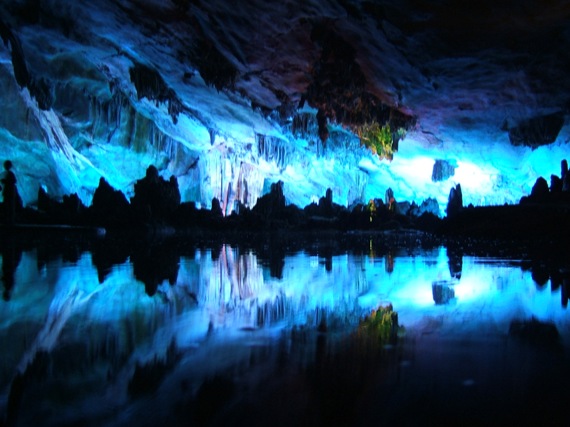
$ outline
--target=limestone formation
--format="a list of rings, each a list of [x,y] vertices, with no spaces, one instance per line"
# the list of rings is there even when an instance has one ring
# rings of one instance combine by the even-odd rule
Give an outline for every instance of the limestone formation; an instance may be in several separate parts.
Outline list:
[[[446,211],[448,217],[452,217],[463,209],[463,198],[462,194],[461,185],[457,184],[456,186],[451,188],[448,200],[447,210]]]

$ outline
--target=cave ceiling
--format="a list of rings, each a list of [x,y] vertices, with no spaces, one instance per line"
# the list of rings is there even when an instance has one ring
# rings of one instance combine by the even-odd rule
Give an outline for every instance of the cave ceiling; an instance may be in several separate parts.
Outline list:
[[[190,80],[200,78],[220,91],[232,92],[249,100],[254,108],[279,111],[285,117],[304,102],[323,111],[329,121],[350,124],[397,112],[417,118],[421,127],[434,133],[441,124],[512,126],[531,115],[566,110],[568,105],[570,57],[570,5],[563,1],[395,1],[245,1],[136,0],[110,1],[56,1],[28,0],[7,2],[2,5],[4,25],[18,38],[30,76],[37,81],[62,79],[65,70],[51,70],[45,64],[56,64],[55,58],[71,53],[103,73],[106,68],[104,55],[120,55],[159,74],[166,88],[178,95],[179,108],[191,110],[198,100],[193,99]],[[166,92],[141,94],[164,102],[169,96]]]

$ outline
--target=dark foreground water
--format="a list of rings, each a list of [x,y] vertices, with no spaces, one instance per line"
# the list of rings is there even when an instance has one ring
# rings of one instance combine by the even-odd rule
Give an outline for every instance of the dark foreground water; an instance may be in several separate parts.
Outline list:
[[[488,425],[559,425],[570,409],[570,314],[567,309],[570,272],[559,257],[535,259],[516,244],[498,250],[454,242],[451,246],[412,237],[403,242],[388,242],[382,235],[373,237],[341,235],[320,241],[310,237],[299,243],[243,239],[232,244],[216,240],[189,243],[185,239],[127,242],[62,237],[21,241],[16,237],[3,238],[0,247],[4,300],[0,302],[0,420],[6,425],[137,425]],[[363,318],[378,307],[389,303],[398,314],[399,332],[389,338],[369,334],[358,326]]]

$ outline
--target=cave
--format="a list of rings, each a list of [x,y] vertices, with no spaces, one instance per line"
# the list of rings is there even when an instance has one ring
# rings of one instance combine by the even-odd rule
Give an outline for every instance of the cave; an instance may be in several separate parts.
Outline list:
[[[233,2],[229,0],[16,0],[0,3],[0,165],[0,254],[4,292],[0,342],[12,347],[0,371],[0,425],[156,423],[220,425],[259,420],[270,424],[272,407],[285,424],[359,424],[383,417],[369,402],[398,395],[384,420],[392,424],[460,421],[493,424],[508,420],[509,405],[525,406],[519,420],[540,420],[540,411],[562,411],[564,398],[570,397],[566,308],[569,294],[570,177],[568,173],[570,82],[570,5],[561,0],[538,1],[298,0]],[[435,393],[409,413],[406,398],[421,399],[422,381],[410,379],[402,392],[388,378],[406,370],[431,379]],[[534,325],[538,336],[555,328],[560,333],[544,342],[512,331],[508,325]],[[396,314],[390,326],[361,320],[376,315],[388,300]],[[529,356],[513,364],[525,374],[515,388],[514,368],[502,364],[519,351]],[[160,405],[179,389],[179,396],[152,416],[144,403]],[[251,391],[272,371],[266,397]],[[495,387],[504,394],[494,403],[483,394]],[[445,397],[467,411],[445,410]],[[464,359],[475,359],[482,354],[471,371]],[[374,356],[387,366],[385,372],[373,363]],[[431,346],[449,351],[442,358]],[[448,264],[464,270],[447,272]],[[476,318],[478,307],[488,318]],[[383,277],[385,289],[373,277]]]
[[[4,105],[0,154],[13,162],[23,203],[35,208],[40,186],[56,201],[74,193],[89,207],[101,176],[130,199],[135,183],[152,163],[165,178],[177,178],[182,200],[210,209],[212,199],[229,200],[247,180],[249,201],[241,193],[239,202],[251,206],[270,189],[271,184],[282,180],[287,203],[302,208],[320,199],[330,187],[337,203],[346,207],[378,198],[390,187],[398,200],[419,204],[434,197],[444,213],[450,188],[461,183],[466,207],[512,204],[529,195],[536,179],[559,173],[559,165],[567,153],[568,57],[567,7],[560,2],[527,2],[523,9],[486,1],[455,7],[444,1],[427,8],[413,1],[341,1],[295,8],[293,1],[265,8],[259,1],[236,11],[224,3],[128,1],[98,4],[18,0],[2,6],[2,81]],[[451,179],[434,179],[432,165],[442,159],[455,167]],[[276,142],[259,146],[259,137]]]

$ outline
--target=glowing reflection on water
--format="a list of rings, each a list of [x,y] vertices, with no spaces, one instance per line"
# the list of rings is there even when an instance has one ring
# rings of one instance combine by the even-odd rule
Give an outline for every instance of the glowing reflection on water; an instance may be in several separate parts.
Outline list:
[[[112,424],[126,421],[116,414],[128,408],[133,419],[149,417],[148,401],[170,408],[167,396],[174,392],[191,402],[205,380],[224,370],[236,376],[256,376],[265,359],[270,366],[285,357],[304,366],[318,359],[320,337],[310,334],[303,346],[294,339],[283,340],[283,331],[315,331],[324,324],[330,333],[348,333],[356,328],[361,318],[382,304],[391,303],[411,338],[427,333],[446,339],[486,335],[488,342],[508,336],[512,320],[536,319],[554,324],[567,345],[570,319],[565,306],[569,283],[566,276],[561,286],[549,288],[536,285],[531,271],[523,269],[521,260],[487,259],[454,254],[442,247],[413,254],[398,249],[376,257],[373,250],[364,255],[349,253],[319,255],[302,251],[273,259],[259,258],[254,251],[225,245],[212,249],[200,249],[160,261],[171,270],[167,275],[153,270],[147,258],[144,269],[131,258],[113,265],[102,274],[89,251],[70,262],[59,257],[41,264],[35,249],[24,251],[13,273],[12,287],[0,310],[0,343],[3,349],[0,376],[0,404],[9,419],[52,424],[82,420]],[[143,366],[160,366],[156,383],[149,386]],[[151,397],[133,399],[147,387]],[[474,384],[473,378],[462,378],[464,386]],[[17,381],[23,390],[14,398]],[[145,387],[137,391],[140,380]],[[393,366],[404,366],[401,360]]]

